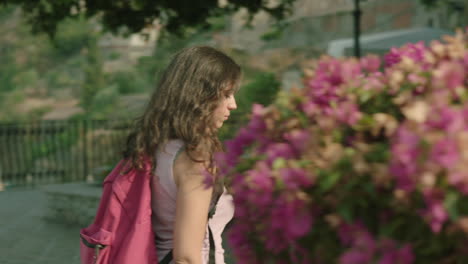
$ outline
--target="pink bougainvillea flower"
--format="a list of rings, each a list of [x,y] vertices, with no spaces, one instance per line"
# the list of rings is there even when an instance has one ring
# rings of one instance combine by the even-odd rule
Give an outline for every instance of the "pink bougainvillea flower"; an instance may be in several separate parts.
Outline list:
[[[438,233],[442,230],[443,225],[448,219],[448,214],[444,206],[443,201],[443,193],[439,190],[434,189],[430,189],[423,192],[424,200],[426,204],[426,208],[421,211],[422,215],[430,225],[431,229],[434,233]]]
[[[203,183],[208,189],[208,187],[212,187],[214,183],[214,175],[211,174],[208,170],[204,170],[203,172],[204,176],[204,180]]]
[[[356,78],[362,74],[361,67],[359,61],[343,61],[340,66],[341,76],[342,80],[349,81],[359,78]]]
[[[464,122],[463,130],[467,131],[468,129],[468,105],[466,105],[461,111],[462,118]]]
[[[388,68],[389,67],[401,61],[401,56],[398,49],[394,47],[392,47],[388,53],[384,56],[385,64]]]
[[[310,136],[311,136],[309,131],[305,130],[296,129],[291,131],[287,132],[283,135],[284,139],[287,140],[298,154],[302,153],[307,147]]]
[[[282,98],[266,108],[260,105],[253,107],[250,121],[233,140],[226,143],[227,154],[214,157],[220,165],[220,171],[234,176],[230,182],[234,198],[236,221],[232,228],[232,244],[238,263],[255,263],[376,264],[411,264],[419,257],[439,263],[445,259],[435,245],[449,240],[458,245],[464,238],[455,232],[457,226],[466,231],[459,221],[449,218],[453,201],[462,202],[459,198],[468,195],[467,153],[468,129],[468,103],[466,93],[468,65],[467,32],[465,36],[449,39],[426,47],[422,42],[392,49],[383,60],[376,56],[368,56],[361,59],[323,57],[310,63],[304,71],[304,88]],[[388,115],[393,122],[389,134],[376,124],[375,116],[380,114]],[[327,186],[333,171],[341,173],[340,183],[324,191],[314,186]],[[466,255],[465,247],[459,246],[453,253],[453,260],[458,261]],[[421,224],[426,226],[417,233],[405,234],[400,232]],[[329,148],[335,161],[328,158]],[[421,240],[427,247],[418,245]],[[348,204],[346,199],[356,199]],[[467,217],[460,211],[460,218]]]
[[[237,257],[236,263],[249,264],[253,264],[260,263],[257,258],[255,253],[254,248],[250,247],[248,235],[250,234],[251,227],[250,223],[246,222],[237,223],[235,228],[230,229],[228,235],[228,239]]]
[[[272,232],[273,230],[280,231],[283,235],[283,239],[287,242],[293,241],[307,234],[310,230],[313,224],[313,213],[311,208],[306,206],[306,201],[295,199],[288,199],[285,197],[280,197],[275,203],[271,210],[270,228],[268,232]]]
[[[404,55],[407,56],[416,62],[422,62],[424,59],[424,54],[427,50],[427,47],[426,47],[424,42],[422,41],[418,42],[413,44],[413,43],[408,44],[407,49],[403,48],[404,52]]]
[[[449,138],[444,138],[435,143],[432,148],[431,155],[431,160],[435,162],[441,166],[447,169],[451,168],[458,162],[459,158],[459,153],[458,149],[457,144],[453,139]]]
[[[317,104],[310,100],[309,100],[300,105],[302,106],[299,108],[310,118],[314,118],[316,115],[320,114],[321,110],[319,106]]]
[[[340,98],[337,94],[338,87],[326,82],[325,80],[317,79],[315,79],[313,85],[310,86],[309,93],[309,98],[315,103],[320,106],[328,106],[333,101],[335,101]]]
[[[252,117],[261,117],[263,114],[265,110],[265,107],[263,105],[259,104],[253,104],[252,107]]]
[[[371,234],[359,220],[354,223],[343,223],[339,226],[338,233],[339,237],[343,244],[350,246],[354,246],[365,247],[371,250],[375,249],[375,241]]]
[[[385,62],[387,67],[391,67],[395,64],[399,63],[404,56],[409,58],[416,62],[422,62],[424,59],[424,55],[427,49],[425,46],[424,42],[420,42],[416,43],[411,43],[404,46],[400,48],[391,48],[390,52],[389,53],[385,55]]]
[[[259,126],[253,126],[255,127],[241,128],[236,136],[235,141],[235,143],[240,145],[243,147],[247,146],[251,144],[255,141],[256,137],[256,136],[250,129],[256,130],[254,128]]]
[[[241,128],[234,139],[225,141],[226,147],[230,150],[228,151],[233,152],[237,155],[238,155],[243,152],[245,147],[249,146],[251,144],[255,141],[257,135],[254,133],[259,126],[265,125],[259,122],[261,124],[256,124],[251,127],[243,128]]]
[[[417,147],[420,143],[420,137],[416,134],[407,128],[403,125],[398,128],[394,140],[400,144],[406,145],[410,148],[407,149],[412,149]],[[406,156],[405,159],[407,161],[413,161],[413,157],[411,154],[410,156]]]
[[[314,178],[309,175],[309,172],[307,172],[303,169],[299,168],[283,168],[279,170],[279,173],[286,186],[290,189],[306,188],[307,187],[311,186],[314,182]]]
[[[468,172],[465,171],[461,172],[459,171],[449,172],[448,179],[449,183],[459,190],[459,191],[465,195],[468,195]]]
[[[374,257],[375,252],[376,254],[376,242],[374,238],[370,232],[366,229],[362,223],[358,221],[358,222],[349,224],[345,223],[341,224],[338,230],[338,235],[342,243],[349,248],[349,249],[342,254],[339,259],[339,264],[343,264],[372,263],[370,262]]]
[[[296,157],[297,154],[295,152],[291,144],[285,143],[272,143],[267,146],[265,153],[267,156],[267,163],[271,165],[276,158],[281,158],[288,159]]]
[[[272,194],[274,186],[273,179],[271,175],[271,170],[265,162],[260,162],[262,163],[257,164],[256,168],[247,172],[246,179],[251,183],[253,191],[248,194],[249,202],[259,208],[264,208],[271,203],[273,198]]]
[[[463,111],[446,106],[442,106],[435,108],[429,116],[428,120],[426,122],[426,126],[431,129],[442,130],[450,133],[458,131],[464,129],[465,125],[465,120],[463,116]]]
[[[412,73],[407,76],[408,80],[413,84],[418,86],[423,85],[425,85],[427,83],[427,79],[419,74],[413,73]]]
[[[421,138],[412,132],[404,126],[400,126],[392,139],[391,152],[391,157],[389,169],[391,174],[396,178],[397,184],[397,188],[408,191],[412,191],[415,183],[414,178],[418,171],[418,164],[417,160],[421,152],[419,146]]]
[[[337,94],[338,87],[343,83],[343,73],[342,67],[339,60],[333,59],[327,59],[319,63],[319,66],[316,70],[315,76],[308,81],[306,89],[308,94],[313,101],[320,106],[329,105],[331,101],[335,100],[339,98]],[[355,71],[352,66],[346,71],[347,73]]]
[[[242,139],[238,138],[238,139],[229,140],[225,141],[226,152],[221,154],[216,154],[215,159],[220,165],[222,164],[231,167],[235,166],[238,160],[238,157],[244,152],[244,148],[247,146],[242,143],[244,143]]]
[[[339,259],[339,263],[342,264],[371,264],[371,262],[374,256],[373,252],[365,250],[366,249],[351,249],[342,254]]]
[[[288,243],[287,241],[281,233],[279,229],[275,229],[277,230],[269,230],[265,235],[266,239],[265,240],[265,248],[272,251],[274,253],[278,253],[287,248],[288,247]]]
[[[385,87],[384,76],[381,72],[374,72],[370,74],[369,74],[366,79],[363,85],[363,90],[380,91]]]
[[[376,55],[369,55],[362,58],[361,57],[360,63],[363,69],[369,72],[374,72],[378,71],[381,65],[381,58]]]
[[[343,79],[341,73],[341,64],[340,60],[332,58],[329,58],[324,60],[319,63],[319,67],[316,70],[317,75],[316,75],[318,79],[320,79],[332,85],[332,86],[336,86],[340,85],[343,81]]]
[[[392,156],[393,158],[398,160],[405,164],[410,163],[415,163],[416,159],[419,154],[419,149],[420,137],[403,127],[400,127],[397,131],[393,141],[393,145],[391,146]]]
[[[412,247],[411,245],[405,245],[399,249],[397,253],[397,262],[395,263],[402,264],[410,264],[414,262],[415,258]]]
[[[383,251],[382,255],[383,255],[378,262],[378,264],[410,264],[414,262],[414,255],[412,251],[412,247],[410,245],[406,245],[400,248],[397,248],[394,244],[392,247],[386,248]]]
[[[303,208],[301,203],[300,205],[292,208],[293,212],[292,211],[293,216],[287,221],[286,230],[286,236],[289,241],[294,241],[301,237],[305,235],[310,231],[313,224],[313,216],[307,208]]]
[[[255,112],[254,112],[249,123],[248,123],[247,127],[250,133],[257,134],[263,133],[265,130],[266,129],[266,125],[264,119],[260,116],[255,114]],[[256,108],[255,106],[254,109]]]
[[[414,178],[413,178],[415,174],[418,170],[417,166],[415,164],[411,164],[403,163],[396,161],[392,160],[389,167],[389,172],[395,177],[396,183],[396,188],[399,189],[410,192],[414,190],[415,186],[416,183]]]
[[[434,70],[433,77],[433,83],[439,87],[443,89],[448,89],[453,90],[456,88],[463,86],[466,76],[464,68],[462,64],[457,62],[451,61],[447,61],[442,63]]]
[[[336,108],[334,112],[338,120],[346,124],[351,126],[356,124],[362,116],[362,114],[359,110],[357,105],[351,102],[343,102]]]
[[[419,63],[424,61],[424,53],[428,51],[428,49],[423,41],[422,41],[415,43],[411,43],[407,46],[409,46],[408,52],[404,54],[407,55],[416,62],[420,62]]]
[[[256,189],[265,190],[271,192],[273,189],[273,185],[270,167],[263,161],[261,161],[255,165],[257,166],[252,170],[246,172],[247,176],[246,176],[248,180],[252,183],[254,188]]]

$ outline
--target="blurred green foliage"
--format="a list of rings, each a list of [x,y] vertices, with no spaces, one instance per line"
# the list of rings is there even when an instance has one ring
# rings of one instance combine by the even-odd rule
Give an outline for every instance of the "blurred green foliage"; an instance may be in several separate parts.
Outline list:
[[[97,119],[107,119],[111,116],[118,116],[118,113],[114,113],[119,110],[117,107],[117,102],[119,95],[119,91],[117,85],[111,85],[104,88],[99,88],[99,89],[94,96],[92,101],[90,105],[90,111],[87,113],[86,118]]]
[[[40,78],[39,74],[36,69],[33,68],[29,68],[22,71],[17,72],[13,79],[14,86],[23,87],[32,87],[38,82]]]
[[[273,102],[280,88],[280,83],[277,79],[273,73],[267,72],[257,72],[249,82],[242,86],[237,96],[238,106],[239,110],[243,112],[248,111],[251,109],[252,104],[257,103],[261,104],[266,106]]]
[[[274,74],[269,72],[258,72],[253,75],[251,80],[241,87],[239,91],[235,96],[238,108],[232,112],[232,115],[229,121],[225,123],[223,127],[220,130],[220,139],[225,140],[233,138],[240,127],[244,125],[248,122],[248,118],[252,108],[252,105],[256,103],[264,105],[269,105],[274,101],[280,89],[280,83],[276,78]]]
[[[98,41],[97,37],[90,37],[87,41],[86,57],[87,59],[86,65],[84,68],[85,76],[85,80],[82,87],[81,96],[81,105],[87,113],[91,111],[91,106],[92,108],[94,98],[105,86],[105,77],[103,73],[103,64],[99,47],[98,48],[97,41]]]
[[[123,118],[134,117],[138,113],[131,113],[135,107],[130,111],[122,111],[121,97],[129,95],[151,93],[161,73],[176,52],[185,47],[193,45],[209,45],[213,35],[226,27],[229,20],[225,15],[210,18],[207,25],[187,28],[177,34],[162,31],[154,49],[153,55],[140,57],[134,65],[109,71],[104,69],[107,62],[123,64],[125,54],[118,50],[104,50],[99,44],[102,34],[96,30],[97,22],[78,17],[65,19],[58,26],[54,38],[50,39],[43,35],[32,35],[28,24],[14,14],[19,10],[12,6],[0,7],[0,21],[4,22],[0,27],[0,32],[5,30],[7,23],[15,23],[15,30],[10,30],[10,38],[0,36],[0,56],[3,63],[0,66],[0,121],[39,119],[51,107],[42,107],[31,112],[29,116],[16,114],[13,105],[20,103],[32,93],[36,96],[54,97],[60,91],[69,90],[72,96],[80,99],[80,104],[86,113],[77,114],[71,119],[78,120],[92,118]],[[279,83],[273,74],[244,66],[244,61],[249,55],[237,50],[224,50],[243,66],[244,78],[242,87],[236,96],[238,104],[237,116],[233,113],[232,122],[228,122],[221,130],[221,138],[226,139],[232,137],[240,124],[245,123],[253,103],[270,104],[274,99],[279,88]]]
[[[0,49],[0,55],[2,59],[2,63],[0,63],[0,92],[8,92],[14,90],[15,87],[14,82],[14,78],[18,70],[18,68],[14,60],[14,55],[10,52],[14,49],[7,45],[3,45]]]
[[[71,116],[70,121],[79,121],[93,119],[120,119],[133,118],[137,115],[126,108],[122,108],[121,99],[127,95],[151,93],[158,79],[160,74],[176,52],[185,47],[193,45],[210,45],[214,33],[226,28],[228,17],[224,15],[209,18],[206,25],[185,28],[176,35],[163,31],[155,46],[153,55],[140,57],[136,63],[114,70],[105,66],[107,62],[123,63],[127,54],[118,50],[106,50],[98,45],[103,36],[96,21],[77,16],[59,20],[53,40],[45,34],[31,34],[31,29],[37,26],[26,21],[18,8],[12,5],[0,6],[0,75],[0,121],[38,121],[54,107],[48,105],[32,108],[28,113],[20,113],[17,108],[30,98],[47,99],[52,98],[59,102],[64,95],[66,99],[79,98],[81,107],[87,112]],[[244,74],[244,85],[236,96],[239,107],[220,131],[221,140],[232,138],[238,128],[248,120],[247,116],[253,103],[270,104],[280,85],[273,74],[246,68]],[[74,127],[67,127],[65,131],[57,135],[60,145],[66,149],[58,149],[50,139],[39,140],[29,139],[25,142],[33,147],[33,154],[28,161],[28,166],[32,168],[36,159],[53,155],[76,155],[80,150],[77,143],[80,136]],[[243,66],[243,62],[238,60],[242,56],[249,56],[234,50],[224,50]],[[30,1],[44,3],[49,1]]]
[[[54,50],[55,56],[58,56],[68,58],[68,57],[78,53],[89,45],[90,38],[93,38],[92,28],[90,26],[88,21],[84,18],[72,19],[70,18],[63,21],[58,27],[55,37],[51,41],[55,48]]]
[[[260,38],[265,41],[276,40],[282,37],[284,32],[285,28],[289,26],[289,23],[288,23],[284,21],[277,21],[272,27],[271,25],[271,29],[262,35],[261,36]]]
[[[0,6],[0,58],[1,62],[0,67],[0,121],[38,120],[52,107],[40,107],[27,113],[22,111],[18,112],[18,104],[29,97],[40,98],[50,98],[55,96],[57,91],[64,89],[71,89],[71,94],[79,96],[84,74],[83,66],[86,59],[82,54],[89,38],[95,34],[89,30],[88,21],[81,19],[70,19],[64,22],[59,28],[56,39],[52,40],[44,34],[31,35],[30,28],[18,8],[13,5]],[[19,100],[12,100],[14,98]]]
[[[131,71],[125,72],[126,71],[116,72],[109,77],[111,78],[110,82],[114,83],[117,87],[118,93],[123,95],[135,93],[139,93],[147,91],[148,87],[152,86],[147,79],[140,76],[139,72],[135,71]]]

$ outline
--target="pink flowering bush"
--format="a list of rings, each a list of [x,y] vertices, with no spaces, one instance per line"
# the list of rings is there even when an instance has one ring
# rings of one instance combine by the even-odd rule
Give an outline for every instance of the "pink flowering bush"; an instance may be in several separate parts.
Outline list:
[[[279,97],[275,103],[267,107],[254,105],[249,124],[242,128],[234,139],[226,142],[226,153],[215,155],[222,174],[230,184],[236,206],[235,219],[229,238],[239,263],[328,263],[351,264],[468,263],[468,34],[460,32],[455,36],[446,38],[445,42],[433,42],[429,47],[421,43],[392,49],[383,59],[376,56],[368,56],[359,60],[354,58],[339,59],[324,57],[305,68],[304,88]]]

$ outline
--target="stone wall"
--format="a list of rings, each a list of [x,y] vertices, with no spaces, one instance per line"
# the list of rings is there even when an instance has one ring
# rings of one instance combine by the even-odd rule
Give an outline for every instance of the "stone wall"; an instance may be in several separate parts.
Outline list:
[[[297,48],[311,46],[324,49],[331,40],[351,37],[353,33],[353,17],[352,12],[354,8],[353,1],[347,0],[339,0],[327,1],[327,5],[322,4],[326,1],[313,0],[297,0],[293,13],[285,22],[289,24],[284,30],[280,38],[266,42],[261,39],[262,35],[272,30],[274,22],[266,13],[260,13],[255,16],[251,28],[244,28],[246,13],[242,11],[233,16],[230,29],[228,33],[228,37],[234,47],[245,50],[251,53],[257,53],[262,50],[272,48]],[[427,26],[431,20],[433,25],[438,25],[437,10],[430,12],[416,0],[368,0],[362,2],[362,33],[374,33],[383,31]]]

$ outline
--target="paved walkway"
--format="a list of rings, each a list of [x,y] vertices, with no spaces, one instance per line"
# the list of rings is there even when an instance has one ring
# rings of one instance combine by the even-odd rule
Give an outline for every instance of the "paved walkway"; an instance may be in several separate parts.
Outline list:
[[[39,189],[14,190],[0,191],[0,264],[79,264],[79,231],[80,227],[51,222],[51,221],[44,218],[47,212],[47,198],[44,192]],[[226,253],[225,257],[228,264],[234,263],[233,258],[225,243]]]
[[[79,264],[79,227],[73,226],[68,226],[58,223],[53,223],[43,218],[47,211],[47,202],[45,194],[37,189],[27,189],[23,190],[9,190],[0,192],[0,264]]]

